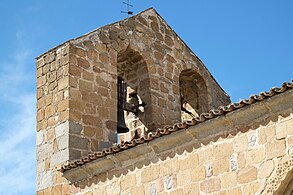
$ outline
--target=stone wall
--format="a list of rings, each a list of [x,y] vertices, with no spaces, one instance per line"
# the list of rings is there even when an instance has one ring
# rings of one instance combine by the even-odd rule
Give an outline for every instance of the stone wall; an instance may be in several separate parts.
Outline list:
[[[292,103],[293,91],[291,90],[285,93],[236,111],[223,116],[155,140],[145,144],[114,154],[85,166],[67,171],[54,186],[38,192],[38,194],[86,194],[149,194],[153,195],[176,194],[236,194],[290,194],[290,184],[293,180],[293,114]],[[92,177],[91,169],[100,172]]]
[[[117,76],[122,77],[130,88],[137,93],[141,101],[145,103],[143,111],[135,117],[127,114],[128,127],[140,136],[147,132],[173,124],[180,121],[182,98],[196,109],[199,114],[229,103],[229,98],[218,85],[202,63],[157,13],[153,10],[149,10],[132,18],[101,28],[75,40],[70,41],[71,50],[70,61],[70,92],[80,95],[69,97],[78,105],[71,114],[76,115],[75,122],[90,129],[91,136],[87,136],[90,143],[97,141],[99,150],[116,142],[117,106]],[[194,84],[198,87],[192,88],[185,83]],[[197,78],[189,82],[183,82],[193,77]],[[190,74],[181,74],[183,72]],[[92,135],[95,131],[96,135]]]
[[[43,189],[52,186],[55,181],[53,169],[60,163],[70,159],[69,151],[68,132],[69,128],[65,128],[68,125],[69,115],[69,49],[68,45],[63,45],[57,49],[53,50],[37,60],[37,136],[36,142],[37,148],[37,189]]]
[[[50,50],[37,58],[37,192],[62,182],[61,172],[56,171],[56,167],[69,160],[78,159],[89,154],[118,143],[117,124],[117,85],[118,77],[122,77],[126,82],[130,91],[134,91],[145,105],[138,114],[134,116],[126,113],[126,122],[131,131],[127,135],[120,136],[121,140],[130,140],[137,136],[142,136],[146,133],[181,121],[181,109],[182,99],[193,107],[199,114],[230,102],[229,97],[216,82],[203,64],[159,15],[152,8],[131,18],[103,27],[78,38],[68,41],[57,47]],[[192,84],[197,85],[189,91],[184,90]],[[195,80],[189,80],[194,76]]]

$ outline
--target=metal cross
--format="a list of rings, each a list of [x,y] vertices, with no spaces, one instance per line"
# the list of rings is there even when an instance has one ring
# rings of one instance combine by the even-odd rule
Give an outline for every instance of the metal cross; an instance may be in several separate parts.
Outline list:
[[[130,15],[133,15],[133,11],[130,10],[130,7],[133,7],[132,3],[131,5],[129,1],[131,0],[127,0],[127,2],[123,2],[123,4],[127,5],[127,11],[121,11],[121,13],[126,13],[128,15],[128,19]]]

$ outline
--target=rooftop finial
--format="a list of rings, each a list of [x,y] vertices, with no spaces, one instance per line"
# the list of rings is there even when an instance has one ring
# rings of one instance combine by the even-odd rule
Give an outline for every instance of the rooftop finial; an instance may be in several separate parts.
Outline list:
[[[130,0],[127,0],[127,2],[123,2],[123,4],[127,5],[127,11],[121,11],[121,13],[126,13],[128,15],[128,19],[130,15],[133,15],[133,11],[129,10],[131,9],[129,8],[134,6],[131,4],[130,5]]]

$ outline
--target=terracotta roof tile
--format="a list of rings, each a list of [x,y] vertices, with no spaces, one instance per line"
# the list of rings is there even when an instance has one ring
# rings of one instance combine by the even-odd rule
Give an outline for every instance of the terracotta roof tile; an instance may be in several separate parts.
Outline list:
[[[280,88],[271,88],[269,92],[262,92],[257,95],[250,95],[249,99],[243,100],[237,103],[232,103],[226,106],[221,106],[217,109],[213,109],[207,113],[203,113],[198,117],[184,123],[177,123],[172,126],[166,127],[163,129],[158,129],[154,132],[149,132],[146,136],[126,142],[122,142],[121,144],[115,144],[108,148],[106,148],[101,151],[99,151],[77,160],[67,162],[61,166],[60,171],[65,172],[63,171],[69,170],[87,163],[102,157],[122,151],[136,146],[137,145],[149,142],[155,139],[172,133],[173,132],[189,128],[187,127],[193,126],[206,121],[228,113],[241,108],[251,105],[255,103],[271,97],[289,90],[293,89],[293,83],[284,82]]]

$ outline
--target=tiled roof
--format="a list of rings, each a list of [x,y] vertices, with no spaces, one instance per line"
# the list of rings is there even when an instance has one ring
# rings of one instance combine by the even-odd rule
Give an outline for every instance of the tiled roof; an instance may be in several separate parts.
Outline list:
[[[204,113],[190,121],[183,123],[178,123],[163,129],[158,129],[154,132],[151,132],[144,137],[138,138],[128,142],[124,142],[120,144],[115,144],[108,148],[106,148],[101,151],[99,151],[77,160],[67,162],[61,166],[60,171],[65,172],[63,171],[69,170],[95,160],[103,157],[109,155],[134,147],[140,144],[146,143],[158,138],[172,133],[173,132],[189,128],[190,127],[206,121],[226,114],[233,111],[253,104],[264,100],[274,96],[285,92],[293,89],[293,81],[290,83],[286,82],[282,84],[281,88],[271,88],[269,92],[262,92],[257,95],[250,95],[249,99],[243,100],[237,103],[232,103],[226,106],[221,106],[217,109],[212,110],[208,113]]]

